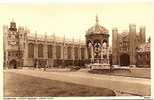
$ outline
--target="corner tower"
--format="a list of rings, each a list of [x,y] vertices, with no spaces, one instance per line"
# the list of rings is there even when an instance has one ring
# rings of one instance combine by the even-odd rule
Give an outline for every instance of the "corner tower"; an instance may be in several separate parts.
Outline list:
[[[117,28],[113,28],[112,31],[112,64],[114,65],[118,65],[118,42],[119,44],[118,35],[118,29]]]
[[[141,42],[140,40],[141,43],[139,44],[142,44],[146,42],[145,31],[145,27],[140,27],[139,35],[140,37]]]
[[[136,64],[136,57],[135,59],[136,55],[136,45],[135,41],[136,35],[136,25],[132,24],[130,24],[129,27],[129,46],[130,60],[130,64],[131,66],[135,66]]]

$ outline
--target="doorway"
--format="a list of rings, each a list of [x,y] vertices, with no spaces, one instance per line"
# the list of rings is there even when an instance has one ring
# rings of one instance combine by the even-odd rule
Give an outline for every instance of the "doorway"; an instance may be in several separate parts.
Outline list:
[[[9,66],[12,68],[16,69],[17,67],[17,61],[13,59],[13,60],[10,61]]]
[[[130,58],[128,54],[122,54],[120,57],[120,65],[123,66],[129,66],[130,64]]]

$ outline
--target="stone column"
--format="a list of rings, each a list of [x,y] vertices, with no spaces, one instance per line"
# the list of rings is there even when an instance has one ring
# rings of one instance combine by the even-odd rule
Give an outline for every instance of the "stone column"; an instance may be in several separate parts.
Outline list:
[[[24,61],[23,62],[23,66],[26,66],[27,65],[28,53],[28,44],[26,40],[25,44],[25,48],[23,54],[24,52],[23,57]],[[34,45],[34,47],[35,47],[35,46]]]
[[[38,58],[38,44],[36,42],[34,45],[34,58]]]
[[[43,51],[44,54],[43,55],[44,60],[45,58],[46,64],[44,67],[47,67],[48,61],[48,49],[46,41],[43,47],[44,50]]]
[[[56,43],[54,41],[53,46],[53,59],[56,59]]]
[[[45,59],[48,59],[48,51],[47,38],[46,34],[45,32],[45,36],[44,40],[45,38],[44,42],[45,40],[44,49],[44,54],[43,54]]]
[[[72,54],[73,66],[74,64],[75,57],[74,54],[75,54],[74,51],[74,43],[73,41],[72,50]]]
[[[107,47],[107,64],[109,64],[109,47]]]
[[[78,54],[79,56],[79,60],[81,60],[81,45],[79,44]]]
[[[84,58],[87,59],[88,59],[88,54],[87,47],[86,45],[84,50],[85,50]]]
[[[63,61],[64,57],[64,45],[61,45],[61,58]]]
[[[64,49],[64,60],[68,59],[67,58],[67,46],[65,44]]]
[[[34,59],[36,59],[37,60],[36,63],[36,68],[38,68],[38,46],[37,40],[34,45]]]
[[[43,54],[44,52],[43,56],[46,60],[48,57],[48,52],[47,48],[48,50],[46,42],[43,47],[44,47]]]

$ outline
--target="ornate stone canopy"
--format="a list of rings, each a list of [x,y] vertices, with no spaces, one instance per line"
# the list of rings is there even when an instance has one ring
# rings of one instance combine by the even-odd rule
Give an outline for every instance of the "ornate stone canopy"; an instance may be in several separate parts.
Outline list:
[[[108,50],[109,44],[109,37],[108,30],[104,27],[100,25],[99,25],[98,21],[98,17],[96,15],[96,24],[90,28],[88,30],[86,33],[86,41],[87,47],[88,57],[91,61],[91,63],[109,63],[109,48]]]
[[[108,32],[108,30],[104,27],[100,25],[99,24],[98,16],[96,16],[96,24],[90,28],[88,30],[86,33],[86,35],[95,34],[107,34]]]

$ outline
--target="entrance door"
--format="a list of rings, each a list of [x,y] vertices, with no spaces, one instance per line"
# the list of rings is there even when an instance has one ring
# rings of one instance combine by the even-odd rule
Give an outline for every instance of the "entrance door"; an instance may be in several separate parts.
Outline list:
[[[9,66],[15,69],[17,68],[17,61],[13,59],[13,60],[10,61]]]
[[[123,66],[129,66],[130,64],[130,58],[128,54],[122,54],[120,57],[120,65]]]

